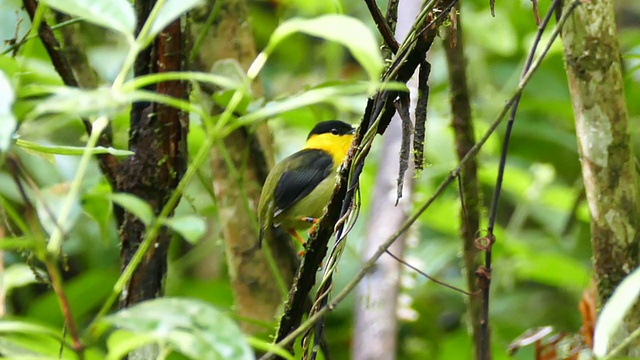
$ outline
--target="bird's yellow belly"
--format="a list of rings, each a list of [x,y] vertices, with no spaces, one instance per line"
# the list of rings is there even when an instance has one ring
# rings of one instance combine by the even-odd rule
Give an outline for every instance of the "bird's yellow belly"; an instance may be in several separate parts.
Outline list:
[[[306,218],[311,218],[318,219],[323,215],[324,209],[327,205],[331,197],[336,180],[335,176],[331,175],[325,179],[309,194],[284,211],[274,218],[274,222],[276,226],[281,226],[287,229],[292,229],[301,230],[308,229],[312,224],[302,219]]]

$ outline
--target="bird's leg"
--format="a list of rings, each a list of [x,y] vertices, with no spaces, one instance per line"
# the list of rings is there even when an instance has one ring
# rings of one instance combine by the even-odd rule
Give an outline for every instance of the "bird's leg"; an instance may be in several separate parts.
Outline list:
[[[292,236],[299,242],[302,244],[303,248],[306,246],[306,243],[299,235],[295,230],[296,229],[287,229],[288,233]],[[304,249],[298,252],[298,256],[303,256],[306,252],[306,250]]]
[[[287,229],[288,233],[292,236],[299,242],[304,246],[306,243],[299,235],[295,230],[296,229]]]
[[[302,217],[301,220],[308,223],[311,223],[312,225],[308,232],[309,236],[310,235],[314,232],[319,221],[319,219],[310,217]]]

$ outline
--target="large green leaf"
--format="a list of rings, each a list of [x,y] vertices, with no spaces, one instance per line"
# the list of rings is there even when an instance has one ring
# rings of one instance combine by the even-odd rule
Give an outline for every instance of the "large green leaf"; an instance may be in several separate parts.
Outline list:
[[[267,54],[271,51],[287,37],[295,33],[302,33],[339,43],[347,47],[353,56],[362,66],[368,74],[371,80],[375,80],[379,79],[383,66],[383,62],[378,43],[370,29],[359,20],[355,18],[343,15],[332,14],[310,19],[304,19],[296,18],[288,20],[281,24],[274,32],[265,51]]]
[[[122,94],[117,93],[108,88],[100,88],[93,90],[82,89],[67,87],[55,88],[55,94],[39,102],[34,109],[29,115],[30,120],[49,114],[65,114],[70,116],[89,117],[109,116],[114,115],[126,109],[129,105],[129,98]]]
[[[181,235],[188,243],[196,244],[205,233],[206,231],[206,223],[203,218],[195,215],[185,215],[183,216],[177,216],[165,220],[164,223],[173,230]]]
[[[94,1],[78,0],[43,0],[44,3],[55,9],[70,15],[81,17],[87,21],[121,33],[132,39],[135,28],[136,20],[134,10],[130,2],[126,0],[98,0]]]
[[[130,308],[120,311],[113,315],[106,317],[103,321],[119,328],[127,330],[139,335],[146,335],[153,338],[157,342],[168,345],[177,351],[194,359],[224,360],[228,359],[241,360],[249,360],[254,359],[253,353],[247,344],[236,323],[227,316],[209,304],[196,300],[172,298],[162,298],[141,303]],[[117,345],[112,343],[111,347]]]
[[[205,2],[202,0],[166,0],[160,9],[157,16],[154,20],[146,39],[143,39],[142,43],[146,43],[156,36],[161,31],[174,20],[194,7]]]
[[[150,205],[143,200],[131,194],[125,193],[118,193],[114,194],[110,194],[109,196],[112,201],[125,209],[129,212],[133,214],[137,217],[146,225],[150,224],[155,217],[152,209]]]
[[[624,317],[631,308],[636,302],[640,293],[640,268],[637,268],[622,281],[604,306],[597,320],[594,335],[594,343],[593,352],[596,357],[602,357],[606,355],[610,349],[610,345],[611,339],[622,326]]]

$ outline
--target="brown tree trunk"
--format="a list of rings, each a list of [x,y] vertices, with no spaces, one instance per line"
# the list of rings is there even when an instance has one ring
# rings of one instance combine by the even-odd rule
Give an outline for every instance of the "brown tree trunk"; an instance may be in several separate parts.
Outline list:
[[[280,241],[264,244],[263,249],[258,249],[258,226],[255,213],[259,201],[261,186],[274,163],[267,126],[262,124],[253,132],[246,128],[235,131],[211,149],[211,162],[214,192],[217,200],[218,214],[225,242],[225,246],[237,314],[242,318],[264,323],[272,323],[281,310],[284,299],[292,282],[297,264],[296,256],[290,238],[286,234]],[[192,70],[209,71],[221,60],[229,59],[237,62],[246,71],[257,54],[248,15],[248,8],[245,1],[225,1],[220,4],[209,0],[207,4],[192,13],[192,42],[199,47],[193,51]],[[265,333],[265,328],[252,322],[244,322],[240,325],[246,333]],[[202,88],[202,95],[209,98],[216,89]],[[275,267],[269,267],[266,251],[271,253],[275,261]],[[260,86],[256,84],[253,88],[254,93],[261,93]],[[219,112],[223,110],[212,105],[211,112]],[[215,21],[207,21],[210,16],[215,16]],[[217,5],[218,13],[211,12]]]
[[[122,162],[116,181],[116,191],[129,193],[137,196],[147,202],[152,208],[155,214],[159,214],[180,180],[186,168],[187,159],[186,136],[188,129],[188,114],[166,105],[151,103],[136,103],[132,105],[129,147],[135,154]],[[170,237],[167,229],[163,228],[135,272],[123,293],[120,306],[125,307],[161,295],[167,267],[167,253]],[[156,73],[182,70],[184,47],[180,18],[161,31],[152,45],[138,56],[134,69],[135,76]],[[125,212],[118,217],[122,244],[121,257],[123,267],[129,263],[145,235],[145,225],[131,213]],[[183,99],[187,98],[186,84],[178,81],[170,81],[156,84],[154,89],[157,93]],[[143,24],[155,2],[151,0],[137,0],[136,5],[139,28]]]
[[[448,67],[450,90],[450,101],[452,117],[452,125],[455,136],[456,152],[459,160],[462,160],[469,151],[475,144],[474,128],[472,122],[470,102],[466,73],[466,60],[464,56],[461,15],[458,10],[457,21],[457,28],[450,30],[446,35],[443,42]],[[460,213],[460,233],[463,243],[463,266],[469,292],[476,293],[479,289],[475,272],[481,264],[479,260],[475,240],[478,235],[480,217],[479,194],[477,174],[477,162],[473,159],[468,161],[460,173],[459,180],[461,184],[461,198],[464,205]],[[470,331],[472,335],[474,346],[474,359],[490,359],[490,354],[486,353],[484,357],[480,357],[481,345],[481,321],[482,299],[480,295],[468,297],[467,304]]]
[[[582,4],[572,13],[563,30],[564,57],[574,112],[583,177],[591,218],[591,232],[598,299],[600,306],[606,301],[623,278],[639,265],[640,226],[640,200],[638,196],[638,170],[631,146],[629,127],[622,80],[620,55],[612,0],[593,0]],[[640,326],[640,310],[637,306],[627,317],[626,329],[621,332],[625,335]],[[640,357],[640,349],[636,348],[626,355],[633,357]]]

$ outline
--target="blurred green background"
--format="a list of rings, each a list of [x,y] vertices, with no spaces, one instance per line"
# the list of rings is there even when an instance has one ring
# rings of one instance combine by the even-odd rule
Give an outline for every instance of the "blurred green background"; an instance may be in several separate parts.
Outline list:
[[[589,213],[582,196],[580,169],[571,105],[562,60],[561,46],[557,42],[523,94],[510,146],[494,249],[491,313],[492,343],[495,359],[505,359],[508,343],[530,328],[551,325],[558,331],[576,333],[582,323],[577,307],[582,291],[590,285]],[[515,88],[525,57],[537,29],[530,1],[496,1],[496,18],[492,17],[486,0],[464,0],[462,8],[462,22],[475,126],[478,137],[484,132]],[[117,233],[108,202],[95,201],[108,185],[94,163],[83,187],[83,210],[64,247],[66,255],[66,291],[76,319],[85,326],[105,299],[118,276],[120,267]],[[399,359],[470,359],[472,343],[467,333],[464,296],[431,282],[405,268],[400,298]],[[211,190],[210,170],[206,164],[183,196],[176,214],[195,212],[206,217],[209,227],[205,238],[194,246],[176,237],[172,243],[166,290],[167,295],[202,299],[232,313],[233,300],[228,281],[220,229]],[[339,45],[297,35],[288,39],[269,61],[261,77],[265,100],[277,99],[329,81],[367,78],[347,51]],[[428,274],[462,288],[458,213],[461,206],[454,186],[425,213],[411,231],[404,259]],[[456,164],[450,119],[447,71],[441,41],[437,40],[427,58],[432,63],[426,149],[427,167],[415,181],[415,192],[410,201],[420,205]],[[59,327],[63,321],[53,292],[36,283],[22,254],[5,252],[5,288],[9,292],[8,313]],[[359,18],[376,31],[363,2],[343,0],[288,0],[280,1],[250,1],[252,26],[259,50],[264,47],[276,26],[284,19],[342,12]],[[279,159],[300,147],[312,123],[334,117],[357,123],[366,100],[363,95],[285,113],[268,120],[275,137]],[[640,149],[637,133],[640,115],[640,5],[631,0],[618,2],[620,44],[625,67],[625,87],[634,148]],[[377,149],[373,150],[362,178],[362,214],[349,238],[348,249],[341,261],[336,288],[341,288],[361,266],[359,251],[367,220],[369,194],[375,177]],[[20,151],[20,157],[47,196],[56,196],[56,185],[70,180],[79,158],[66,156],[42,157]],[[83,146],[86,136],[77,119],[51,118],[20,127],[21,138],[47,144]],[[348,359],[353,326],[353,309],[357,306],[352,295],[328,316],[326,332],[335,360]],[[105,80],[113,76],[113,64],[122,54],[121,46],[106,34],[86,25],[82,36],[96,40],[88,55]],[[485,223],[496,175],[503,126],[478,155]],[[20,38],[29,28],[19,0],[0,1],[0,39]],[[30,63],[39,70],[33,82],[60,83],[40,43],[35,41],[37,61]],[[21,206],[16,187],[6,171],[0,172],[0,194],[17,207]],[[116,148],[127,148],[127,118],[119,118],[114,121]],[[203,130],[194,122],[189,135],[189,149],[193,153],[203,141]],[[533,359],[533,349],[523,349],[515,359]],[[540,11],[545,13],[550,2],[541,2]],[[5,58],[0,58],[0,66],[9,66]]]

